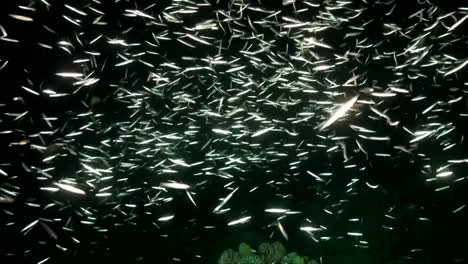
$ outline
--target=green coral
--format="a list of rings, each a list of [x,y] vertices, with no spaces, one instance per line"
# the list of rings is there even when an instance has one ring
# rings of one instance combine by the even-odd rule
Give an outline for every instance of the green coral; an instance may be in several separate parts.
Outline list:
[[[239,254],[241,258],[247,257],[253,255],[253,252],[251,248],[248,244],[243,242],[239,246]]]
[[[222,254],[218,262],[220,264],[238,264],[240,259],[240,258],[239,254],[235,251],[231,249],[226,249]]]
[[[246,256],[241,258],[239,262],[239,264],[262,264],[264,263],[260,260],[259,256],[255,255],[249,255],[251,256]]]
[[[260,257],[264,264],[266,264],[279,263],[282,259],[287,253],[285,247],[279,242],[275,242],[271,244],[267,243],[263,243],[259,245],[258,253]]]
[[[316,261],[305,256],[305,257],[298,255],[295,251],[288,254],[284,246],[279,242],[275,242],[271,244],[267,243],[260,244],[259,248],[256,255],[249,245],[245,243],[240,244],[237,252],[231,249],[228,249],[223,252],[219,260],[218,264],[318,264]]]
[[[304,258],[300,256],[295,252],[292,252],[283,257],[282,261],[281,259],[281,264],[305,264],[305,262]]]

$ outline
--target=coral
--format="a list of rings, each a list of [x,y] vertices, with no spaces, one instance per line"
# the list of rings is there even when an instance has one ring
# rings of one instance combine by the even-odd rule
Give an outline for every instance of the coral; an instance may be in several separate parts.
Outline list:
[[[281,264],[305,264],[305,262],[304,258],[300,256],[296,253],[294,252],[292,252],[283,257],[282,261],[281,259]]]
[[[251,254],[253,255],[243,257],[240,259],[239,264],[262,264],[264,263],[260,260],[259,256],[255,255]]]
[[[252,249],[251,248],[248,244],[243,242],[239,246],[239,254],[241,258],[253,255]]]
[[[219,260],[219,264],[318,264],[318,262],[306,256],[302,257],[295,252],[292,252],[288,254],[284,246],[279,242],[275,242],[271,244],[267,243],[260,244],[259,248],[256,255],[249,245],[246,243],[240,243],[238,252],[231,249],[228,249],[223,252]]]
[[[260,244],[258,251],[260,258],[263,262],[265,264],[279,263],[287,253],[285,247],[279,242],[275,242],[271,244],[268,243],[264,243]]]
[[[226,249],[222,254],[218,262],[220,264],[238,264],[240,260],[240,258],[239,254],[235,251],[231,249]]]
[[[311,258],[309,260],[309,257],[305,256],[304,259],[304,263],[307,264],[319,264],[317,261]]]

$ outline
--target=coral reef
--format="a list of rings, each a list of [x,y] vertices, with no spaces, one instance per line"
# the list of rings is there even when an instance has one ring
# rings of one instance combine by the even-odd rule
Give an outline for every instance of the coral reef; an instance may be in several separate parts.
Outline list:
[[[251,248],[248,244],[243,242],[239,246],[239,254],[241,258],[246,258],[246,257],[254,255],[254,254]]]
[[[219,264],[238,264],[240,260],[240,254],[235,251],[231,249],[226,249],[222,254],[219,260]]]
[[[275,242],[271,244],[267,243],[263,243],[259,245],[258,253],[263,263],[268,264],[275,263],[279,263],[282,259],[287,253],[285,247],[279,242]]]
[[[247,256],[246,256],[240,259],[239,264],[265,264],[260,260],[259,256],[255,255],[251,254],[253,255]]]
[[[275,242],[271,244],[267,243],[261,243],[256,254],[252,249],[247,243],[242,243],[239,245],[238,252],[231,249],[228,249],[223,252],[219,260],[218,264],[318,264],[318,262],[306,256],[301,256],[295,252],[287,253],[286,248],[279,242]]]
[[[306,264],[304,258],[300,256],[295,252],[291,252],[282,258],[281,263],[282,264]]]

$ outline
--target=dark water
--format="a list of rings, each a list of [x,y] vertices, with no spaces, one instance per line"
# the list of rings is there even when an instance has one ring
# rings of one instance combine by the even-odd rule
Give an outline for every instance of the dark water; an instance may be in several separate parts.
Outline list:
[[[467,59],[468,5],[463,1],[213,1],[37,1],[6,1],[1,3],[0,76],[1,84],[0,109],[0,263],[217,263],[223,251],[245,242],[255,249],[262,243],[280,241],[288,251],[325,263],[465,263],[467,258],[467,129]],[[340,118],[324,126],[340,108],[357,96],[357,100]],[[271,209],[289,209],[279,213],[267,212]],[[302,229],[311,227],[320,229],[309,233]],[[246,216],[244,223],[232,223]]]

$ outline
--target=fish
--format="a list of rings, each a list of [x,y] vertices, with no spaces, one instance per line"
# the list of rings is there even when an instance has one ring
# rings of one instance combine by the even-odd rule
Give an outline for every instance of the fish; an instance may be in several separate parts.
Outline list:
[[[159,185],[166,188],[174,189],[178,189],[185,190],[190,188],[190,185],[185,184],[181,183],[173,182],[164,182]]]
[[[439,250],[437,257],[448,262],[467,262],[457,242],[468,231],[463,222],[467,204],[460,196],[467,190],[465,170],[467,164],[464,122],[468,115],[466,96],[467,77],[466,32],[468,7],[456,2],[448,9],[430,0],[407,5],[404,1],[316,1],[308,0],[256,1],[182,0],[158,2],[133,1],[56,1],[40,0],[9,4],[0,23],[2,94],[0,105],[0,139],[3,145],[0,167],[0,228],[4,242],[0,255],[11,262],[16,258],[33,263],[53,263],[65,259],[120,259],[160,263],[205,261],[211,259],[199,245],[218,236],[236,236],[245,232],[265,234],[269,240],[288,241],[288,251],[309,253],[299,246],[309,244],[322,250],[313,253],[318,263],[332,263],[336,243],[363,252],[391,252],[395,262],[416,262],[431,257],[434,248],[451,248],[450,252]],[[165,249],[155,254],[143,242],[144,235]],[[431,246],[409,239],[421,233],[431,238]],[[373,235],[380,232],[388,241],[378,243]],[[115,245],[130,241],[133,245],[119,248]],[[405,240],[406,248],[392,242]],[[444,230],[444,239],[435,230]]]
[[[355,96],[348,101],[337,109],[321,127],[320,130],[322,130],[326,128],[335,122],[344,115],[345,115],[348,110],[357,102],[358,98],[358,96]]]
[[[58,188],[59,186],[59,188],[72,193],[82,195],[86,195],[86,192],[78,188],[68,184],[56,183],[55,184]]]
[[[251,218],[251,216],[246,216],[229,222],[227,225],[230,226],[241,224],[247,223]]]

